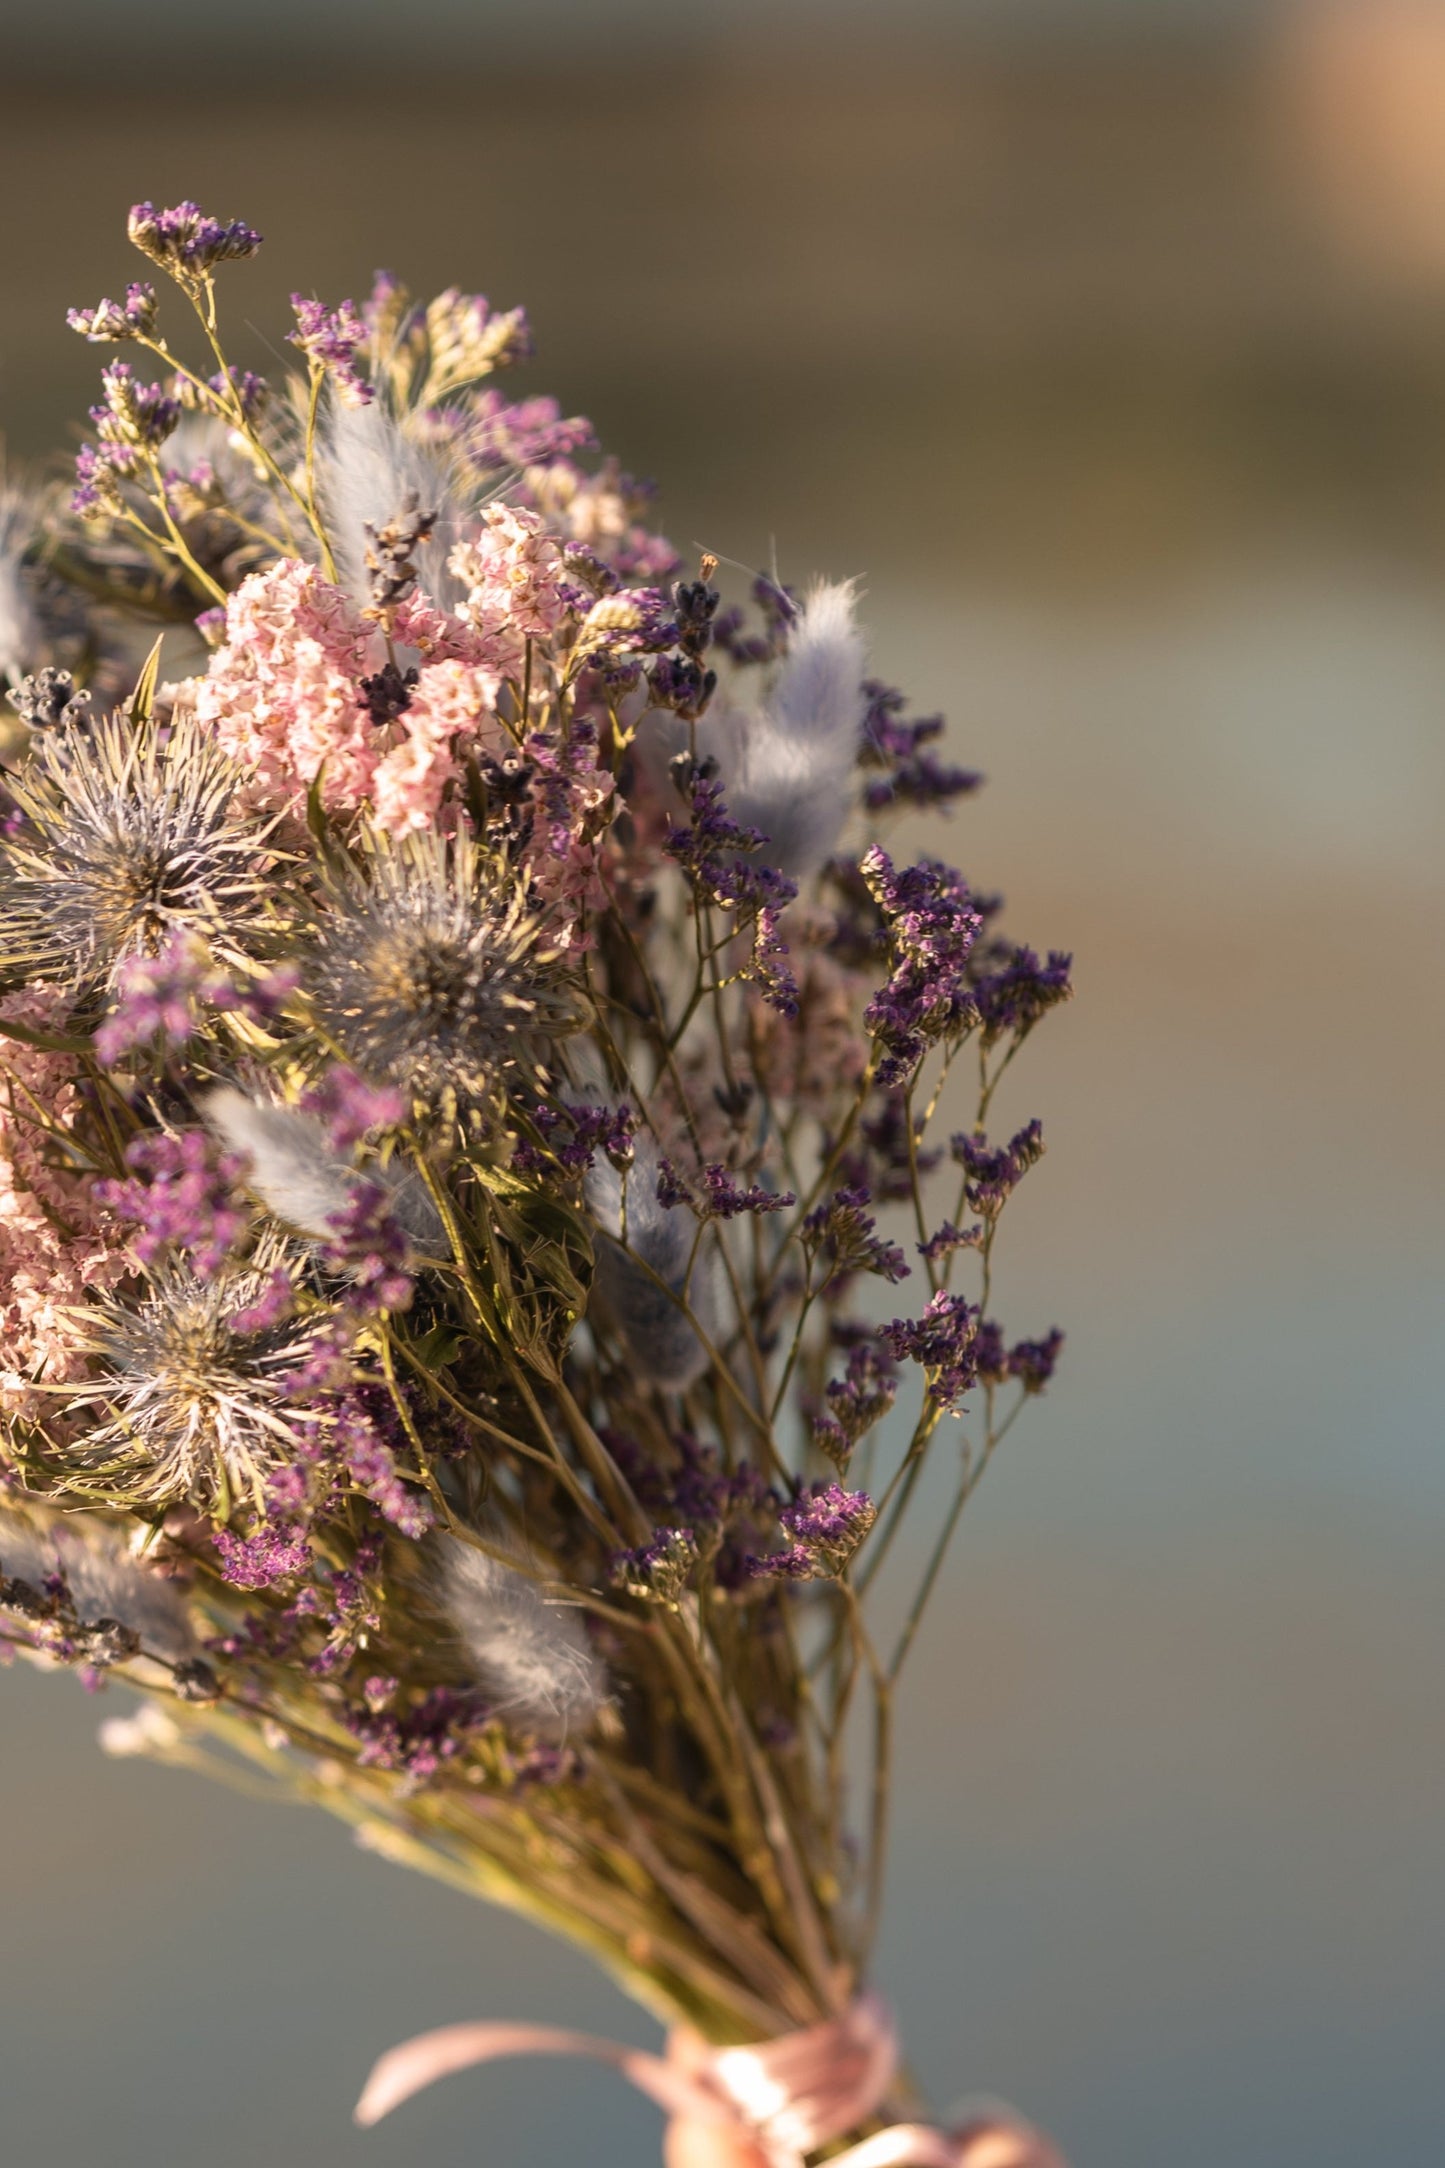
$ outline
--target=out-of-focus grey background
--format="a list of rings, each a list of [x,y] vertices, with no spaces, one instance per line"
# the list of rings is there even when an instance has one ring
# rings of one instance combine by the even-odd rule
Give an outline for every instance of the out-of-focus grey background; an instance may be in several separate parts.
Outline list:
[[[1435,2168],[1445,2150],[1445,1769],[1442,1396],[1442,795],[1445,736],[1445,11],[1417,0],[801,7],[271,1],[222,14],[155,0],[56,0],[13,24],[0,144],[0,407],[16,457],[65,440],[101,358],[65,332],[61,312],[124,281],[127,203],[192,195],[267,232],[264,256],[224,282],[245,360],[283,337],[293,285],[336,298],[389,263],[424,293],[452,280],[531,307],[543,355],[529,380],[590,415],[627,464],[661,478],[668,531],[747,563],[866,576],[876,669],[951,715],[953,748],[992,778],[946,840],[979,885],[1005,887],[1020,934],[1077,951],[1079,998],[1027,1051],[1006,1113],[1043,1116],[1052,1149],[1009,1218],[1001,1305],[1017,1330],[1068,1325],[1067,1364],[977,1496],[907,1704],[885,1985],[935,2101],[981,2086],[1013,2096],[1064,2137],[1077,2168]],[[351,1849],[339,1829],[95,1753],[96,1706],[70,1680],[0,1675],[0,2156],[73,2168],[631,2165],[656,2156],[654,2112],[594,2072],[516,2066],[453,2081],[370,2135],[345,2119],[370,2056],[416,2027],[473,2014],[533,2016],[651,2038],[651,2028],[564,1949]]]

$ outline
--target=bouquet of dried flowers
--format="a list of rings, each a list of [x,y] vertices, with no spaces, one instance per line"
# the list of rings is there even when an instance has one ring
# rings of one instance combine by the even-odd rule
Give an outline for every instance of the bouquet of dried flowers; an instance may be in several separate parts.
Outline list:
[[[114,346],[68,505],[12,486],[0,516],[0,661],[12,690],[0,801],[0,1625],[5,1649],[145,1690],[137,1712],[102,1727],[107,1748],[223,1775],[238,1765],[350,1822],[363,1843],[534,1918],[586,1949],[672,2030],[665,2059],[523,2027],[456,2027],[384,2058],[361,2107],[368,2120],[438,2072],[496,2052],[580,2049],[613,2059],[669,2109],[672,2162],[797,2164],[850,2139],[849,2161],[999,2168],[1056,2157],[1006,2110],[983,2109],[951,2133],[904,2119],[888,2017],[865,1983],[882,1894],[898,1681],[960,1515],[1003,1435],[1052,1375],[1062,1336],[1009,1340],[992,1311],[1000,1215],[1043,1148],[1039,1125],[990,1127],[999,1077],[1069,984],[1069,961],[1006,940],[997,906],[933,858],[897,864],[875,836],[892,814],[945,807],[980,781],[940,757],[940,724],[867,675],[853,584],[760,578],[724,607],[709,555],[692,578],[648,520],[648,496],[549,398],[506,399],[492,379],[530,349],[526,317],[452,290],[423,307],[385,276],[362,308],[294,296],[297,370],[269,385],[225,358],[216,275],[260,246],[249,225],[139,204],[128,228],[152,275],[69,319],[86,340]],[[939,1449],[954,1465],[952,1494],[892,1644],[879,1642],[868,1600]],[[849,1740],[867,1725],[862,1838],[848,1828]],[[975,1079],[969,1126],[936,1135],[947,1078]]]

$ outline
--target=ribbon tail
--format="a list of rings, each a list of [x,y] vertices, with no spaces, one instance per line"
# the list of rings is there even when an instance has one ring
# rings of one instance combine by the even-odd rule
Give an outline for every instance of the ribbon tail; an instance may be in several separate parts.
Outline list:
[[[958,2146],[937,2129],[915,2124],[901,2124],[892,2126],[854,2145],[832,2159],[828,2168],[962,2168]]]
[[[369,2128],[411,2096],[443,2077],[491,2060],[517,2055],[577,2055],[610,2065],[671,2115],[684,2114],[715,2122],[720,2119],[717,2097],[659,2058],[594,2036],[533,2024],[486,2021],[445,2027],[418,2036],[388,2051],[374,2065],[353,2114],[356,2123]]]

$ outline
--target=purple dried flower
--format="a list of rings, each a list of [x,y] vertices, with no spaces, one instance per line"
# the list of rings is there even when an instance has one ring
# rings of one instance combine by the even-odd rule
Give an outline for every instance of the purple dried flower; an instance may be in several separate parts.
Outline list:
[[[883,918],[889,945],[891,976],[867,1007],[864,1023],[879,1045],[878,1082],[885,1087],[907,1083],[929,1046],[959,1033],[974,1019],[974,1003],[967,979],[968,958],[981,923],[960,875],[932,859],[897,872],[885,851],[874,845],[860,862],[860,872]]]
[[[765,1002],[787,1016],[798,1014],[797,988],[779,930],[780,912],[797,897],[797,884],[770,866],[750,863],[746,855],[759,849],[765,840],[759,832],[733,821],[724,802],[721,781],[708,762],[694,763],[684,755],[674,778],[690,803],[690,825],[672,828],[664,846],[688,877],[697,895],[752,925],[753,947],[748,973],[759,985]]]
[[[95,1046],[100,1059],[109,1066],[133,1049],[159,1039],[168,1048],[177,1048],[189,1042],[197,1027],[199,1005],[231,994],[230,980],[216,970],[204,943],[194,933],[178,928],[155,956],[135,954],[122,960],[116,973],[116,1004],[95,1032]]]
[[[183,283],[194,284],[222,261],[253,256],[261,246],[262,236],[241,220],[219,221],[204,214],[193,201],[158,211],[149,201],[132,206],[128,220],[128,235],[135,247]]]
[[[817,1483],[780,1511],[779,1524],[792,1541],[785,1551],[750,1561],[754,1578],[838,1579],[876,1522],[878,1509],[865,1491],[850,1492],[837,1483]]]
[[[926,1242],[916,1245],[919,1254],[929,1263],[939,1263],[960,1250],[981,1248],[985,1231],[980,1223],[961,1230],[950,1220],[945,1220],[940,1227]]]
[[[966,1173],[965,1200],[986,1222],[995,1219],[1026,1172],[1041,1159],[1045,1150],[1040,1122],[1035,1118],[1019,1131],[1004,1148],[991,1149],[982,1133],[961,1133],[950,1140],[950,1153]]]
[[[830,1382],[825,1389],[825,1408],[813,1417],[813,1442],[842,1470],[859,1440],[892,1409],[898,1391],[890,1362],[874,1342],[866,1341],[850,1350],[844,1377]]]
[[[92,343],[118,342],[148,335],[155,329],[157,302],[155,290],[148,282],[135,282],[128,285],[124,302],[119,304],[107,298],[90,310],[72,309],[67,312],[67,325]]]
[[[332,1151],[347,1155],[374,1130],[394,1128],[406,1118],[407,1104],[403,1093],[392,1087],[374,1087],[355,1070],[343,1064],[334,1064],[301,1101],[303,1110],[320,1118]]]
[[[370,336],[368,325],[352,300],[345,300],[332,310],[317,300],[293,292],[291,300],[298,327],[288,339],[304,353],[311,367],[330,375],[344,404],[363,407],[374,399],[374,387],[359,372],[355,359],[358,349],[367,344]]]
[[[876,680],[866,680],[863,688],[867,702],[863,728],[864,766],[884,772],[867,782],[864,803],[874,812],[896,803],[943,809],[958,797],[978,790],[984,779],[978,772],[944,763],[930,747],[945,728],[942,715],[904,719],[905,695]]]
[[[806,1217],[801,1228],[804,1245],[814,1255],[823,1256],[828,1267],[823,1286],[859,1271],[875,1273],[895,1284],[911,1272],[900,1247],[876,1234],[876,1222],[865,1210],[871,1199],[866,1185],[844,1185]]]
[[[294,1309],[295,1293],[290,1276],[284,1268],[276,1267],[252,1302],[232,1313],[228,1323],[232,1332],[242,1337],[268,1332],[285,1321]]]
[[[981,1313],[962,1296],[939,1289],[918,1320],[895,1320],[883,1327],[880,1335],[896,1359],[912,1359],[928,1373],[928,1395],[936,1407],[951,1408],[978,1381],[978,1341]]]
[[[404,1481],[397,1472],[396,1455],[406,1447],[395,1413],[379,1389],[361,1386],[346,1397],[334,1414],[333,1432],[336,1448],[349,1476],[391,1524],[415,1540],[432,1527],[435,1517],[425,1495]]]
[[[941,1148],[924,1148],[922,1116],[914,1117],[913,1152],[909,1151],[908,1118],[903,1094],[892,1090],[883,1099],[876,1112],[859,1122],[857,1145],[839,1158],[839,1169],[848,1183],[869,1188],[878,1203],[908,1202],[913,1198],[915,1165],[920,1181],[934,1170],[943,1157]]]
[[[180,418],[180,403],[158,384],[140,382],[128,362],[116,359],[102,370],[102,401],[89,409],[90,417],[116,471],[129,472],[134,463],[134,455],[141,450],[154,450],[173,433]]]
[[[1071,978],[1072,956],[1065,952],[1050,951],[1044,964],[1030,947],[1017,946],[997,968],[974,976],[971,988],[972,1004],[982,1028],[984,1046],[990,1046],[1007,1033],[1022,1039],[1050,1009],[1069,999],[1073,991]]]
[[[667,1527],[654,1530],[653,1538],[647,1545],[619,1553],[612,1559],[609,1576],[613,1584],[639,1599],[675,1610],[678,1597],[699,1559],[699,1546],[692,1530],[686,1527]]]
[[[381,1185],[355,1178],[348,1202],[329,1219],[330,1236],[322,1254],[330,1268],[345,1273],[350,1283],[346,1306],[365,1313],[384,1310],[397,1311],[410,1306],[414,1284],[406,1267],[410,1249],[405,1234],[393,1216],[389,1194]]]
[[[742,1188],[722,1163],[706,1163],[691,1182],[681,1174],[665,1156],[660,1159],[656,1190],[658,1200],[667,1210],[686,1203],[699,1219],[732,1219],[744,1213],[764,1214],[789,1208],[797,1201],[794,1193],[777,1193],[758,1186]]]
[[[489,386],[474,395],[463,442],[466,455],[481,470],[544,465],[596,446],[592,425],[582,417],[562,419],[557,401],[544,395],[510,403],[498,389]]]
[[[1020,1340],[1010,1349],[1007,1360],[1009,1374],[1020,1382],[1027,1393],[1034,1394],[1041,1393],[1052,1378],[1064,1344],[1065,1334],[1056,1327],[1040,1340]]]
[[[252,1536],[241,1538],[222,1528],[213,1539],[221,1559],[222,1578],[232,1585],[247,1591],[263,1590],[306,1571],[311,1562],[311,1550],[304,1538],[293,1529],[266,1522]]]
[[[589,1173],[599,1150],[619,1171],[632,1163],[637,1122],[629,1105],[581,1104],[539,1105],[530,1116],[545,1144],[543,1149],[524,1139],[515,1149],[512,1163],[519,1171],[536,1173],[556,1166],[570,1173]]]
[[[189,1253],[192,1268],[200,1279],[214,1278],[222,1269],[246,1230],[246,1213],[235,1201],[235,1186],[245,1169],[237,1155],[219,1153],[205,1131],[193,1130],[177,1134],[144,1135],[135,1139],[124,1154],[134,1178],[126,1181],[103,1180],[95,1185],[97,1200],[141,1228],[133,1246],[142,1263],[151,1264],[168,1244]]]

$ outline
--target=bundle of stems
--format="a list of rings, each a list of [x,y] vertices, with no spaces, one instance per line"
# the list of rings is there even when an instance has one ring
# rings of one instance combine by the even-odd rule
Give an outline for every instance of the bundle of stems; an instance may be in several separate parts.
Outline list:
[[[374,1850],[523,1913],[586,1949],[647,2008],[720,2044],[769,2038],[839,2014],[864,1982],[882,1907],[898,1688],[964,1509],[1003,1437],[1052,1375],[1062,1336],[1010,1341],[993,1313],[1001,1211],[1044,1147],[1038,1122],[994,1136],[994,1093],[1025,1039],[1069,991],[1069,962],[1008,941],[997,905],[934,858],[896,864],[883,831],[974,792],[980,779],[941,758],[940,726],[869,675],[853,583],[756,577],[725,606],[713,555],[687,576],[636,485],[545,397],[504,398],[492,378],[531,350],[525,317],[452,290],[423,309],[387,277],[362,308],[295,297],[298,370],[268,387],[226,358],[216,288],[260,237],[187,205],[133,210],[129,233],[191,328],[175,347],[149,280],[70,319],[137,356],[108,364],[72,499],[16,494],[0,581],[13,683],[0,842],[0,1304],[0,1633],[9,1649],[145,1690],[138,1712],[105,1723],[105,1744],[326,1808]],[[939,1457],[951,1488],[926,1548],[904,1534]],[[886,1640],[872,1598],[886,1567],[911,1582]]]

